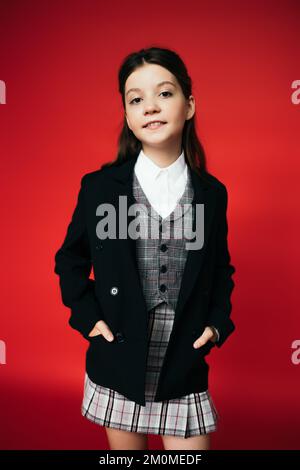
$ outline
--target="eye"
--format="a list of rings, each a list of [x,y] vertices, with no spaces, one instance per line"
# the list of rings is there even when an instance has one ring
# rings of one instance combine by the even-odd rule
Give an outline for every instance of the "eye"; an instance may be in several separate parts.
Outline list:
[[[142,98],[135,98],[128,103],[130,104],[132,104],[137,101],[134,100],[139,100]],[[159,94],[161,94],[166,93],[170,95],[171,96],[174,94],[168,91],[164,91]]]
[[[141,99],[139,98],[134,98],[133,100],[128,103],[131,104],[135,102],[135,100]]]

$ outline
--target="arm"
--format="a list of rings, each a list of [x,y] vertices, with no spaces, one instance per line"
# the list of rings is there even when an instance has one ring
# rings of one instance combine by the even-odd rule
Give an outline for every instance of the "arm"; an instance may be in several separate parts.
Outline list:
[[[63,304],[71,309],[71,315],[69,319],[69,323],[71,327],[77,330],[88,340],[88,334],[99,320],[103,318],[100,305],[97,301],[94,290],[95,288],[95,281],[89,278],[92,267],[90,249],[87,232],[84,205],[84,195],[85,175],[81,180],[81,187],[78,195],[77,204],[73,213],[71,221],[68,227],[65,239],[61,247],[55,254],[55,267],[54,272],[59,275],[59,280],[62,299]]]
[[[232,307],[230,299],[232,291],[235,285],[232,277],[236,268],[232,265],[227,243],[228,228],[227,217],[228,194],[225,185],[220,189],[219,216],[219,222],[216,241],[217,245],[216,262],[212,294],[212,299],[210,307],[210,311],[207,324],[212,325],[218,329],[219,337],[215,344],[220,347],[234,330],[235,326],[230,317]]]

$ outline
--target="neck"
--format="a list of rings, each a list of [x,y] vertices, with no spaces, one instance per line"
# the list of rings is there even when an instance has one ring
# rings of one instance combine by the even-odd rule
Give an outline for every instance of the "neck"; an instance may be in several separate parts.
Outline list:
[[[156,165],[162,168],[166,167],[170,165],[177,160],[181,153],[182,153],[182,149],[181,145],[171,150],[166,150],[156,149],[152,147],[148,147],[144,145],[143,147],[143,151],[147,157],[151,159]]]

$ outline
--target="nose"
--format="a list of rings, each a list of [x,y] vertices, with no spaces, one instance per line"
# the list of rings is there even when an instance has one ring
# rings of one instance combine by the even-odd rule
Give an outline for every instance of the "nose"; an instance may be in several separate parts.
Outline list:
[[[145,102],[144,110],[144,114],[152,114],[154,112],[159,112],[160,110],[159,106],[153,101],[147,101],[149,102]]]

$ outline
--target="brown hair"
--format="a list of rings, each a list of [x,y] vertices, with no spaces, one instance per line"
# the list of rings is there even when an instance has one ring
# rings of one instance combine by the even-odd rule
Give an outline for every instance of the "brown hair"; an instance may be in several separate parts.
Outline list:
[[[122,98],[123,107],[125,110],[125,83],[130,74],[136,69],[146,63],[161,65],[172,73],[178,81],[181,87],[184,96],[188,99],[192,92],[192,81],[188,74],[186,67],[179,55],[173,51],[165,48],[152,47],[134,52],[125,57],[119,69],[118,77],[119,85],[119,91]],[[197,135],[195,127],[195,112],[193,117],[185,122],[182,135],[182,144],[187,164],[196,171],[200,175],[207,171],[206,166],[206,159],[203,147]],[[125,115],[124,116],[123,127],[118,139],[118,149],[117,156],[115,161],[103,164],[101,168],[114,165],[119,165],[137,155],[142,148],[142,145],[128,126]]]

